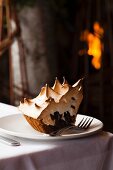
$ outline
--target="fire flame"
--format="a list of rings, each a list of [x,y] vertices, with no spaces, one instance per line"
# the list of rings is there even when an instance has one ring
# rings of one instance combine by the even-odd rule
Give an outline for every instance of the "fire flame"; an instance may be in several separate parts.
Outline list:
[[[95,33],[91,33],[87,30],[86,30],[81,34],[81,38],[80,36],[81,41],[86,41],[88,45],[88,50],[86,51],[87,50],[83,51],[85,50],[80,51],[80,54],[84,54],[82,53],[87,52],[87,54],[93,56],[92,60],[91,62],[94,67],[94,68],[99,69],[101,68],[101,60],[102,56],[103,46],[102,40],[104,32],[103,28],[100,26],[98,22],[95,22],[93,26],[94,32]]]

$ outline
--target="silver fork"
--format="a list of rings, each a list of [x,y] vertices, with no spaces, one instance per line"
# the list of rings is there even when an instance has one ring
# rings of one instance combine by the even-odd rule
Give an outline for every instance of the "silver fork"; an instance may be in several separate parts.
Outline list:
[[[78,124],[77,126],[73,125],[66,127],[63,128],[57,131],[55,131],[51,133],[50,132],[50,136],[59,136],[67,134],[80,133],[81,133],[87,130],[90,126],[94,118],[90,118],[86,117],[88,118],[83,118]]]

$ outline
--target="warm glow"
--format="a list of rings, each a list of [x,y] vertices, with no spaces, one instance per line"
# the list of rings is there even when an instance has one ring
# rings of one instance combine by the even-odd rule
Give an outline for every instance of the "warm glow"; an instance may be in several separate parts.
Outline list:
[[[94,31],[94,33],[91,33],[87,30],[82,33],[81,37],[81,41],[86,41],[88,45],[87,55],[88,54],[92,56],[93,56],[92,61],[91,61],[93,66],[95,67],[93,68],[100,69],[101,67],[101,60],[103,48],[103,44],[101,40],[101,39],[103,36],[104,31],[102,27],[100,26],[98,22],[95,22],[93,27]],[[83,54],[84,52],[83,50],[79,52]]]

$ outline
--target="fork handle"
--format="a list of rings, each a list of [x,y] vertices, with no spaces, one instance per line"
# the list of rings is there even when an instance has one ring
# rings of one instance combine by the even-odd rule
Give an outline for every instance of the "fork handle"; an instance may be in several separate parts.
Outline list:
[[[76,127],[73,125],[69,126],[68,126],[58,130],[54,131],[49,134],[51,136],[55,136],[62,133],[63,132],[73,127]]]

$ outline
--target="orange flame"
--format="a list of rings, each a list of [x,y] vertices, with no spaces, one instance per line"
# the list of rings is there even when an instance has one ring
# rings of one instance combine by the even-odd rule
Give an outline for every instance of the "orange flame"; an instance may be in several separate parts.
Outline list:
[[[103,36],[104,32],[103,28],[100,26],[98,22],[95,22],[93,27],[94,31],[94,34],[91,33],[87,30],[83,32],[80,38],[81,38],[81,41],[86,41],[88,45],[88,47],[87,54],[93,56],[92,61],[91,61],[93,66],[95,67],[93,68],[100,69],[101,67],[101,59],[103,48],[103,44],[101,40]],[[81,51],[79,52],[83,54],[85,52]]]

